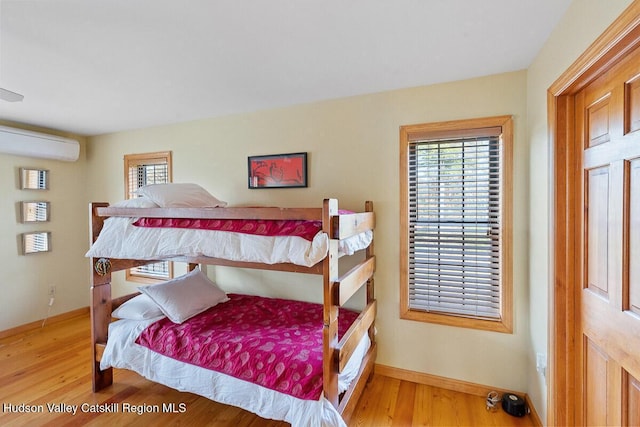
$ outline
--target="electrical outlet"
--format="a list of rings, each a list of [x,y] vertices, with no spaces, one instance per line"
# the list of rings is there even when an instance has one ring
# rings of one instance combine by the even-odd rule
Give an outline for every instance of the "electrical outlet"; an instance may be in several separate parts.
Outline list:
[[[51,307],[53,306],[55,300],[56,292],[56,286],[50,283],[48,291],[49,301],[48,306]]]

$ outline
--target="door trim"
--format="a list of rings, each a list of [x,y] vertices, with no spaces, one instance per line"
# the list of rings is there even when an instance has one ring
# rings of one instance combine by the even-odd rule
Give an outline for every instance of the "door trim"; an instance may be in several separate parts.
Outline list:
[[[576,360],[581,342],[576,335],[577,322],[576,318],[580,293],[575,284],[581,282],[582,272],[581,252],[583,207],[581,166],[582,158],[582,149],[579,138],[575,135],[573,102],[575,94],[615,64],[629,52],[640,45],[640,0],[632,3],[607,29],[550,87],[547,95],[549,136],[552,148],[552,168],[553,172],[552,197],[552,253],[551,257],[553,277],[549,285],[549,383],[547,395],[547,426],[575,425],[580,410],[579,365]]]

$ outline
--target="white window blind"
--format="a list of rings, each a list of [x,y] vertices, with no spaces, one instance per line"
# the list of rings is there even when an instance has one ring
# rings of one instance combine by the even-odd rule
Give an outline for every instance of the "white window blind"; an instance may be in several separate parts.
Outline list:
[[[153,279],[160,279],[165,280],[170,278],[170,265],[168,261],[163,261],[157,263],[131,268],[131,274],[147,277]]]
[[[500,175],[500,136],[491,137],[412,141],[408,146],[409,204],[409,309],[491,320],[499,319],[501,314],[500,267],[500,206],[501,202]]]
[[[169,182],[169,176],[168,165],[166,162],[162,163],[144,163],[135,164],[129,165],[128,176],[128,181],[130,197],[136,197],[134,191],[143,186],[153,184],[163,184]]]

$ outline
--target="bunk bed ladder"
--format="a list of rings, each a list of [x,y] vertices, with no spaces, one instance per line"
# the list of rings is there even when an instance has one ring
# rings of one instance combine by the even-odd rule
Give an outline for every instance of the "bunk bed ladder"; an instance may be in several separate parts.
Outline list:
[[[366,215],[359,214],[349,221],[345,221],[345,227],[340,227],[337,202],[333,199],[326,199],[323,205],[323,231],[330,235],[329,252],[323,263],[324,290],[323,369],[323,381],[325,398],[341,413],[346,422],[349,419],[366,384],[366,381],[372,373],[377,350],[375,345],[374,326],[377,308],[374,292],[373,274],[375,270],[375,259],[373,241],[365,251],[365,260],[338,278],[338,241],[366,229],[374,229],[373,203],[369,201],[365,204]],[[364,359],[359,373],[342,397],[338,395],[338,374],[342,371],[364,334],[370,335],[371,347]],[[338,341],[338,318],[339,308],[364,285],[366,285],[366,306],[352,326],[344,334]]]

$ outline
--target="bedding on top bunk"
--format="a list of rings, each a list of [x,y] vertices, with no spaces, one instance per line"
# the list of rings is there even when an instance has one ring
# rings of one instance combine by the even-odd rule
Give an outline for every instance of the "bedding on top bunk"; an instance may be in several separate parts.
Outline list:
[[[287,262],[303,266],[313,266],[324,258],[328,250],[328,236],[320,231],[311,242],[299,236],[265,236],[214,230],[167,228],[150,228],[133,226],[134,219],[123,217],[112,217],[105,220],[100,234],[87,253],[86,257],[152,260],[184,256],[193,257],[204,256],[239,261],[273,264]]]
[[[327,254],[329,243],[329,237],[321,231],[321,221],[279,220],[270,221],[234,220],[168,219],[112,217],[105,220],[102,231],[87,253],[86,257],[96,257],[149,260],[186,256],[196,257],[203,256],[239,261],[270,264],[287,263],[310,267],[321,261]],[[368,246],[372,238],[372,232],[368,231],[339,241],[339,255],[350,255]],[[127,200],[114,205],[124,207],[153,207],[158,205],[145,198]]]
[[[229,301],[222,302],[180,324],[176,324],[162,317],[141,320],[137,317],[117,321],[109,325],[109,338],[101,362],[101,369],[112,367],[131,369],[152,380],[183,391],[193,392],[216,401],[241,407],[264,417],[284,420],[296,426],[319,425],[345,425],[336,410],[322,395],[322,349],[323,307],[319,304],[235,294],[229,294]],[[343,392],[358,373],[361,362],[371,343],[366,334],[338,380],[339,391]],[[341,309],[339,320],[339,333],[343,334],[359,313]]]
[[[266,236],[298,236],[304,238],[305,240],[312,241],[316,234],[322,230],[322,221],[318,220],[269,220],[247,219],[207,219],[185,218],[151,218],[143,217],[136,220],[133,225],[138,227],[157,228],[172,228],[189,229],[214,230]],[[338,214],[349,214],[354,212],[339,209]]]

